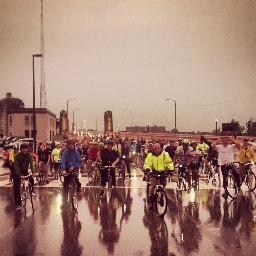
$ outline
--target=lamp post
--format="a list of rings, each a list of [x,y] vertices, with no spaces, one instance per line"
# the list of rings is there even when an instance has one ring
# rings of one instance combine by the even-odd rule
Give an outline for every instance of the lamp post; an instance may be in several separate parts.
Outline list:
[[[69,132],[69,114],[68,116],[69,112],[69,102],[77,99],[78,98],[70,98],[72,99],[68,99],[66,102],[67,106],[67,113],[68,125],[67,128]]]
[[[175,104],[175,133],[177,130],[177,104],[176,100],[171,99],[167,98],[166,100],[169,101],[173,101]]]
[[[215,129],[216,135],[217,137],[218,133],[218,119],[215,119],[216,131]]]
[[[35,154],[36,150],[36,139],[37,135],[36,124],[36,118],[35,101],[35,75],[34,68],[35,70],[34,65],[34,59],[38,57],[42,57],[42,54],[33,54],[32,57],[32,64],[33,80],[33,128],[32,132],[33,142],[33,151]]]
[[[76,110],[77,111],[81,109],[75,108],[77,109],[73,109],[73,113],[72,126],[72,132],[76,131],[75,130],[74,116]]]

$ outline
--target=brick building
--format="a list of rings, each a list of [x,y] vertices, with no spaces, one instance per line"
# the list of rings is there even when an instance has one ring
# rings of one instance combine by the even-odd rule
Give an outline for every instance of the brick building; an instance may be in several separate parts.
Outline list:
[[[33,108],[25,108],[24,104],[22,100],[16,98],[12,98],[11,93],[8,93],[4,99],[0,100],[0,135],[5,136],[32,137],[33,123]],[[56,134],[56,115],[47,109],[43,108],[36,108],[36,117],[37,139],[46,141],[45,140],[49,141],[53,139]]]

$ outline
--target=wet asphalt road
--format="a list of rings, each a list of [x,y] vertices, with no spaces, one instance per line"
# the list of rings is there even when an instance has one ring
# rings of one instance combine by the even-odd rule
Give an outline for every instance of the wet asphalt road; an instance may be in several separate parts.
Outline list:
[[[62,208],[62,189],[60,185],[36,188],[37,196],[35,203],[35,210],[33,214],[29,202],[25,210],[15,212],[10,193],[10,187],[0,187],[0,255],[63,255],[67,256],[78,255],[205,255],[255,255],[256,247],[256,195],[253,193],[243,192],[236,201],[224,200],[221,196],[221,189],[200,189],[199,191],[183,192],[183,204],[176,203],[175,189],[169,188],[167,192],[169,200],[167,213],[163,219],[156,216],[153,211],[148,211],[145,205],[145,189],[140,177],[126,183],[126,187],[117,188],[113,194],[113,198],[110,202],[107,197],[99,200],[99,187],[83,187],[79,203],[77,216],[68,208]]]

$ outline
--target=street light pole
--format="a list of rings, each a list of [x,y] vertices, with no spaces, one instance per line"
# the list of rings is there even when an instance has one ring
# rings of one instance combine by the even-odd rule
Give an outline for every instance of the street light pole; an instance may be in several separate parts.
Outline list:
[[[34,59],[37,57],[42,57],[42,54],[33,54],[32,57],[32,65],[33,81],[33,129],[32,133],[33,141],[33,150],[34,154],[36,151],[36,139],[37,135],[36,124],[36,118],[35,101],[35,74],[34,69],[35,71],[34,64]]]
[[[176,100],[171,99],[167,98],[166,100],[169,101],[173,101],[175,104],[174,103],[175,107],[175,133],[177,130],[177,104]]]
[[[216,131],[216,137],[218,134],[218,119],[215,119],[216,128],[215,133]]]
[[[70,100],[69,98],[66,102],[67,106],[67,112],[68,126],[68,132],[69,130],[69,114],[68,116],[69,112],[69,102],[77,99],[78,98],[71,98]]]

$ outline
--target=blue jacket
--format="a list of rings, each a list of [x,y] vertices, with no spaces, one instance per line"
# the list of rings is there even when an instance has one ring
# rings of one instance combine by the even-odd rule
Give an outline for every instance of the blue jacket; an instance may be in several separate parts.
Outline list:
[[[76,149],[72,150],[67,149],[67,150],[64,151],[61,157],[61,169],[62,171],[67,170],[71,167],[78,168],[80,168],[81,162],[81,158],[79,153]]]

